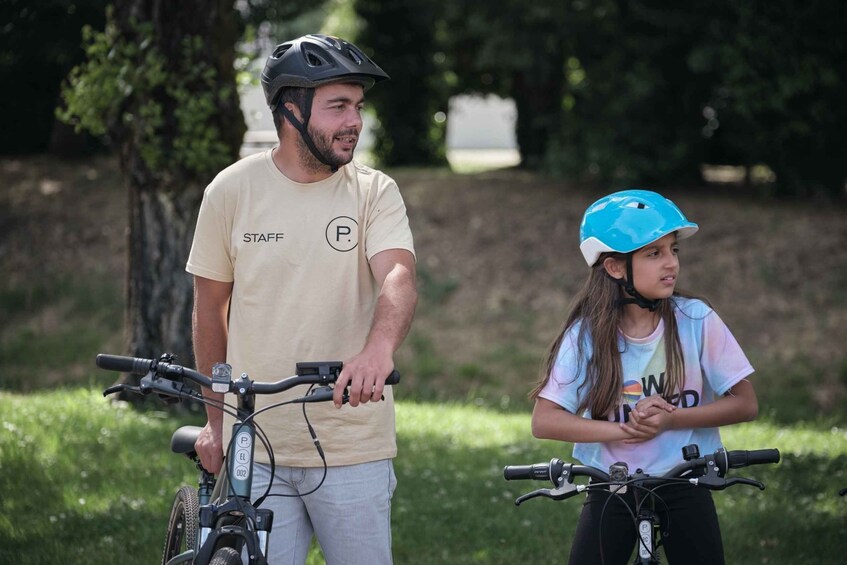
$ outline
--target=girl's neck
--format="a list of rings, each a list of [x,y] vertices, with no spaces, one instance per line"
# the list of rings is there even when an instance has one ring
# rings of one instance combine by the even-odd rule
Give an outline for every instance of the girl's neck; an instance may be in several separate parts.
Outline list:
[[[656,330],[660,317],[657,312],[651,312],[634,304],[629,304],[624,307],[624,311],[621,320],[620,329],[626,336],[634,338],[642,338],[650,336]]]

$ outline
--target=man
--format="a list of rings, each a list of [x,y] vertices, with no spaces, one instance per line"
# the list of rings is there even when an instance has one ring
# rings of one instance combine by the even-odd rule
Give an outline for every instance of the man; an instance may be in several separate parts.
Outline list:
[[[402,198],[394,181],[382,173],[351,161],[362,127],[361,111],[366,88],[389,77],[355,46],[338,38],[309,35],[279,45],[266,63],[261,80],[278,131],[279,145],[272,150],[245,158],[221,172],[205,191],[187,269],[195,277],[194,346],[198,369],[208,375],[214,363],[227,360],[236,376],[246,372],[253,380],[270,381],[294,374],[296,361],[344,360],[333,403],[308,404],[308,413],[326,457],[327,473],[299,408],[283,407],[265,412],[256,420],[272,441],[276,465],[272,494],[262,506],[274,509],[274,525],[269,548],[269,563],[304,563],[312,535],[316,535],[328,563],[371,564],[391,563],[390,500],[396,483],[391,460],[396,454],[392,390],[383,383],[393,368],[393,354],[408,332],[417,300],[413,243]],[[219,409],[207,408],[208,422],[195,445],[205,468],[217,474],[231,430]],[[269,457],[257,449],[253,489],[254,498],[264,492],[270,476]],[[304,393],[298,389],[277,397],[258,397],[256,409]],[[342,391],[349,382],[349,405],[342,405]],[[209,398],[221,400],[223,396],[204,390]]]

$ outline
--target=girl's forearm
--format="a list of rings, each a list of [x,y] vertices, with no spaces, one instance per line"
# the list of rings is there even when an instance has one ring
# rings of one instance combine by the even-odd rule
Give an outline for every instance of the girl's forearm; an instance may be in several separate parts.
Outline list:
[[[679,408],[672,413],[669,428],[674,429],[687,429],[716,427],[754,420],[758,414],[758,403],[752,384],[745,379],[733,386],[727,394],[709,404],[688,408]]]
[[[569,412],[552,402],[538,398],[532,418],[532,430],[533,436],[542,439],[551,439],[576,443],[603,442],[619,441],[630,437],[617,423],[613,422],[587,419]]]

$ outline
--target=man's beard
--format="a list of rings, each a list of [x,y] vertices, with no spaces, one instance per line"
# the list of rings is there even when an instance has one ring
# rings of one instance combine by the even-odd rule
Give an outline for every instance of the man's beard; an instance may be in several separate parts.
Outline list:
[[[357,130],[346,130],[328,135],[324,135],[317,130],[309,126],[307,130],[312,140],[314,145],[323,158],[327,163],[321,162],[311,151],[301,136],[298,141],[298,154],[303,167],[312,172],[324,171],[328,167],[341,168],[352,160],[353,156],[352,151],[349,156],[340,156],[332,150],[332,143],[335,137],[351,135],[358,136]]]

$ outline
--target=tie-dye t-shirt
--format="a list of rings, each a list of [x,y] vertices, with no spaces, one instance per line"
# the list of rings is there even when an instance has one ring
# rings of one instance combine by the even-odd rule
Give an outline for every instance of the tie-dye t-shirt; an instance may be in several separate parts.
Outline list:
[[[728,328],[715,312],[700,300],[673,297],[685,365],[685,381],[682,393],[674,396],[671,402],[682,409],[712,402],[753,372],[753,368]],[[663,474],[682,461],[681,448],[690,444],[698,444],[702,456],[722,447],[718,428],[666,430],[648,442],[633,444],[618,442],[575,444],[573,455],[579,462],[606,470],[613,463],[624,460],[632,471],[639,467],[649,474]],[[617,422],[627,421],[630,412],[641,398],[662,392],[665,376],[664,326],[662,321],[649,337],[635,339],[621,334],[622,362],[624,381],[620,404],[608,420]],[[548,381],[539,396],[553,402],[574,413],[587,393],[587,387],[583,385],[587,361],[591,354],[590,336],[583,350],[584,359],[579,363],[577,344],[580,323],[570,328],[562,342],[557,359]],[[591,418],[587,410],[582,416]]]

